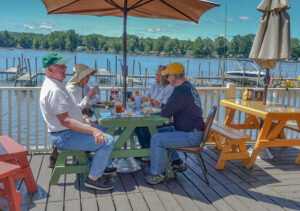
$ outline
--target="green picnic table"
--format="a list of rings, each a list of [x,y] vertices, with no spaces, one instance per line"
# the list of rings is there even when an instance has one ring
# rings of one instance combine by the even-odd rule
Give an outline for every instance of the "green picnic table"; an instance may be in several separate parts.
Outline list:
[[[124,116],[116,116],[112,117],[108,115],[107,117],[102,117],[105,116],[100,114],[104,112],[100,107],[94,107],[94,114],[97,120],[98,124],[107,129],[107,133],[113,136],[115,135],[119,135],[111,155],[112,158],[117,158],[140,157],[145,157],[150,156],[150,148],[136,148],[133,143],[133,139],[135,128],[140,127],[148,127],[151,134],[151,136],[158,132],[157,127],[170,122],[168,118],[161,117],[157,115],[143,116],[130,116],[132,117]],[[131,140],[130,148],[124,148],[128,140]]]

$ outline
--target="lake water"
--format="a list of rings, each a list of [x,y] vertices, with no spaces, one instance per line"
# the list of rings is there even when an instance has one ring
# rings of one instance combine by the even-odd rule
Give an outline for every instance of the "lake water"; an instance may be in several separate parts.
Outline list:
[[[129,74],[132,74],[133,61],[135,60],[135,74],[139,74],[139,68],[138,63],[141,63],[141,74],[145,74],[145,69],[146,67],[149,75],[154,75],[158,65],[166,65],[171,62],[181,62],[186,67],[189,60],[189,68],[188,76],[198,76],[199,72],[199,65],[205,76],[206,76],[210,65],[211,76],[216,76],[218,70],[219,62],[218,60],[214,60],[187,58],[161,57],[147,56],[128,56],[128,62]],[[96,60],[97,62],[97,68],[107,69],[107,60],[110,60],[112,73],[115,73],[115,57],[117,57],[117,73],[121,75],[121,67],[120,62],[122,59],[122,55],[103,54],[91,53],[73,53],[59,52],[65,57],[70,58],[67,71],[69,73],[73,73],[72,69],[75,63],[74,58],[76,54],[77,63],[83,63],[93,68]],[[35,58],[37,58],[38,73],[42,71],[42,57],[50,51],[40,51],[15,49],[11,50],[7,49],[0,49],[0,70],[6,70],[6,59],[8,59],[8,68],[12,67],[13,59],[15,56],[15,65],[17,65],[17,58],[23,54],[24,58],[29,59],[32,71],[35,71]],[[3,92],[2,99],[2,134],[8,135],[9,124],[8,123],[9,116],[8,111],[8,100],[7,92]],[[34,111],[39,108],[35,106],[35,99],[36,97],[34,93],[30,93],[30,101],[31,99],[30,107],[31,113],[29,118],[31,123],[30,128],[33,130],[29,131],[31,145],[35,145],[35,119],[36,117]],[[17,117],[17,98],[16,93],[12,93],[12,138],[17,139],[18,120]],[[293,63],[282,63],[282,75],[287,76],[294,77],[296,65]],[[26,146],[27,127],[26,123],[27,119],[27,115],[22,115],[20,123],[21,125],[21,143]],[[40,113],[39,114],[38,118],[39,128],[39,136],[40,144],[43,145],[44,122]],[[25,92],[21,94],[21,113],[26,113],[26,95]],[[6,81],[3,75],[0,79],[0,85],[3,87],[7,87],[14,86],[14,81]],[[233,60],[227,60],[227,70],[234,68]],[[300,65],[297,65],[296,77],[300,76]],[[278,66],[270,72],[278,76]],[[38,82],[38,86],[42,84],[42,79]],[[220,66],[223,67],[223,61]],[[153,81],[153,78],[150,82],[150,85]],[[210,99],[209,95],[206,99]]]

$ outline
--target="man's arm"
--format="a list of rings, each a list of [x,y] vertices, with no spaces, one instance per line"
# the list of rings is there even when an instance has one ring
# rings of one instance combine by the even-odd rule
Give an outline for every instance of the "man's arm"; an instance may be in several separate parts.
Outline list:
[[[95,143],[97,144],[101,144],[101,145],[105,142],[103,141],[107,141],[107,137],[106,136],[103,132],[98,129],[82,123],[70,117],[67,112],[60,114],[56,115],[56,116],[62,125],[63,126],[77,132],[89,134],[93,135],[95,139]]]

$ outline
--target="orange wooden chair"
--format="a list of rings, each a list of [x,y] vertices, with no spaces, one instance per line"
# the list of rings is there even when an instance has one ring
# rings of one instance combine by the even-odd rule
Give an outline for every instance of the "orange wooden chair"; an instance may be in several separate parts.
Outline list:
[[[21,210],[20,205],[22,201],[20,192],[16,190],[15,184],[14,181],[14,175],[20,171],[21,170],[21,166],[15,165],[10,163],[2,162],[0,160],[0,182],[3,183],[3,188],[1,185],[0,188],[0,197],[6,198],[8,205],[10,211],[17,211]],[[0,208],[1,210],[1,205]]]

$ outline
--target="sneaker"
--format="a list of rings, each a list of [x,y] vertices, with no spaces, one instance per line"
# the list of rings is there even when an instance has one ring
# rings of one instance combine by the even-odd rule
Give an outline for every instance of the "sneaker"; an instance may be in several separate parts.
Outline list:
[[[187,170],[187,166],[186,166],[185,162],[184,162],[180,159],[173,161],[172,164],[172,168],[173,172],[185,172],[183,171]]]
[[[114,185],[112,184],[104,178],[103,180],[102,177],[95,181],[90,179],[91,178],[87,177],[85,183],[84,183],[86,187],[98,190],[110,190],[114,188]]]
[[[107,167],[105,170],[103,175],[111,175],[116,174],[117,170],[117,168],[115,167]]]
[[[164,181],[165,179],[165,175],[161,174],[157,174],[159,175],[150,175],[146,177],[145,176],[145,181],[148,183],[153,185],[158,184]]]

